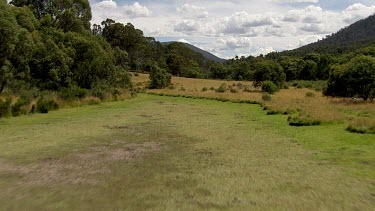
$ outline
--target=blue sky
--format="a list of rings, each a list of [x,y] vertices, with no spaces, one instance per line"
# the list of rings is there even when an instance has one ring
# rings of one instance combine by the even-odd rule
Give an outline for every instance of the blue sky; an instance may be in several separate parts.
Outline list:
[[[116,1],[110,0],[90,0],[93,14],[93,23],[98,23],[107,18],[111,18],[119,22],[130,23],[143,30],[146,36],[152,36],[161,41],[179,41],[188,42],[223,58],[230,58],[236,55],[243,56],[265,54],[270,52],[291,49],[319,40],[332,33],[359,20],[375,13],[375,0],[227,0],[223,1],[205,0],[141,0],[137,1],[121,0]]]

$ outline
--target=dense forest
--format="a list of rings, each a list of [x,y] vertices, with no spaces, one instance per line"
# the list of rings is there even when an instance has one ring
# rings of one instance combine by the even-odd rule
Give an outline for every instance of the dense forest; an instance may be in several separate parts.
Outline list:
[[[26,104],[33,99],[43,99],[46,92],[55,92],[63,99],[68,100],[93,96],[101,99],[114,96],[132,88],[129,71],[153,73],[151,87],[162,88],[168,85],[164,80],[170,80],[170,75],[193,78],[205,78],[255,81],[253,86],[261,86],[264,81],[270,82],[282,89],[286,81],[301,80],[328,80],[328,86],[325,91],[327,95],[348,97],[357,96],[366,100],[374,98],[375,84],[375,59],[374,16],[356,23],[321,41],[293,51],[269,54],[264,56],[234,58],[224,62],[215,62],[195,49],[181,43],[175,42],[164,44],[157,41],[153,38],[144,36],[143,32],[130,23],[124,24],[110,19],[91,25],[91,9],[88,0],[59,1],[55,0],[42,1],[12,0],[9,5],[6,0],[0,0],[0,94],[7,96],[21,96],[20,104]],[[2,103],[11,104],[9,100]]]

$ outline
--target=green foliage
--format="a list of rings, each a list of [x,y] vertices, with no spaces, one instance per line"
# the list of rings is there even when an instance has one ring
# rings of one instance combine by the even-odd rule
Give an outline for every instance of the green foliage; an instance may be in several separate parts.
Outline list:
[[[46,96],[44,96],[38,100],[37,103],[37,112],[42,113],[48,113],[48,112],[53,110],[57,110],[59,107],[58,103],[50,97]]]
[[[222,93],[226,92],[227,88],[226,84],[224,82],[220,87],[215,90],[215,92]]]
[[[10,97],[5,100],[1,99],[0,100],[0,118],[8,117],[12,115],[11,112],[12,97],[11,99]]]
[[[272,96],[268,93],[264,93],[262,96],[262,100],[265,101],[271,101],[272,100]]]
[[[16,103],[12,106],[11,113],[12,111],[12,116],[18,116],[22,114],[27,114],[28,110],[27,108],[23,108],[29,104],[29,101],[27,99],[19,98]]]
[[[81,88],[77,86],[72,86],[68,88],[65,88],[65,87],[60,90],[61,94],[61,97],[65,100],[69,100],[80,99],[85,98],[88,94],[88,90]]]
[[[326,95],[334,96],[349,97],[360,97],[367,101],[367,99],[374,100],[373,91],[375,88],[375,58],[368,56],[357,56],[345,65],[336,66],[330,76],[328,83],[328,87],[325,91]]]
[[[150,72],[150,84],[149,88],[154,89],[162,89],[170,86],[171,82],[171,74],[170,74],[164,69],[162,69],[156,66],[152,66]]]
[[[307,97],[315,97],[315,94],[311,92],[308,92],[304,95]]]
[[[309,118],[305,117],[298,116],[294,117],[289,116],[288,119],[289,125],[292,126],[298,126],[296,127],[305,126],[316,126],[321,124],[322,123],[318,120],[313,120]]]
[[[286,76],[281,66],[277,63],[273,61],[261,59],[261,60],[256,61],[253,65],[255,69],[253,76],[254,84],[255,88],[256,87],[261,85],[263,81],[271,81],[279,87],[282,87],[283,83],[285,82]]]
[[[277,86],[271,81],[266,81],[262,83],[262,91],[266,92],[270,94],[273,94],[279,90]]]
[[[306,88],[311,89],[317,91],[321,91],[326,89],[327,87],[327,81],[313,81],[300,80],[296,81],[292,81],[288,83],[291,87],[292,86],[299,88]]]

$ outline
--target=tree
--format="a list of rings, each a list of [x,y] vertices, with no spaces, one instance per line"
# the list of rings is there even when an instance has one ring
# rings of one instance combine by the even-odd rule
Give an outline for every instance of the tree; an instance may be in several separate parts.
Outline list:
[[[13,14],[10,8],[4,0],[0,0],[0,93],[3,91],[6,85],[13,77],[13,65],[9,60],[13,52],[18,41],[19,26],[18,25],[16,19]]]
[[[273,61],[267,60],[262,59],[262,60],[256,62],[254,65],[255,70],[253,76],[254,82],[254,86],[261,86],[263,81],[271,81],[279,87],[281,87],[285,81],[286,77],[285,73],[283,71],[282,67],[277,63]]]
[[[281,57],[279,63],[282,67],[283,68],[286,75],[286,81],[291,81],[299,79],[300,71],[298,65],[300,61],[300,59],[299,58],[287,57]]]
[[[229,74],[228,73],[228,69],[223,64],[219,63],[215,63],[211,66],[210,71],[210,77],[214,79],[225,79],[227,78]]]
[[[60,28],[65,32],[72,31],[79,32],[83,30],[90,30],[90,23],[92,16],[90,4],[88,0],[12,0],[10,3],[18,7],[27,6],[33,11],[37,19],[41,19],[48,14],[52,19],[54,27]]]
[[[375,58],[368,56],[357,56],[346,64],[334,67],[334,70],[330,76],[328,83],[328,87],[324,94],[334,96],[349,97],[353,97],[357,96],[363,98],[364,100],[373,99],[374,95],[373,94],[375,90]]]
[[[250,80],[252,76],[252,71],[250,66],[248,62],[242,61],[236,63],[232,66],[233,68],[232,75],[232,79],[237,80]]]

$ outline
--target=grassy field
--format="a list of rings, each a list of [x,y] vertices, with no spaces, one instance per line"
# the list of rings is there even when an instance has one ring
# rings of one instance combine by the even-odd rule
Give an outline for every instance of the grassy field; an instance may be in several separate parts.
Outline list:
[[[331,124],[312,127],[291,127],[286,124],[287,116],[269,115],[258,105],[226,103],[216,101],[166,97],[141,94],[135,99],[76,108],[63,109],[44,115],[40,114],[0,120],[0,210],[108,210],[119,209],[142,210],[146,209],[159,210],[235,209],[320,210],[373,210],[375,203],[375,152],[374,135],[361,135],[345,132],[346,124]]]
[[[172,77],[173,89],[153,90],[147,90],[148,93],[154,93],[159,94],[193,96],[205,98],[219,98],[231,100],[242,100],[255,101],[263,104],[271,111],[278,113],[287,113],[291,116],[303,120],[318,121],[324,123],[344,123],[358,129],[375,133],[375,102],[363,102],[356,100],[341,98],[333,98],[323,96],[322,91],[316,91],[311,89],[290,87],[289,89],[283,89],[273,95],[271,101],[262,101],[263,94],[260,89],[256,89],[252,87],[252,82],[225,81],[201,79],[196,79]],[[137,87],[141,88],[145,87],[149,79],[147,74],[139,74],[138,76],[134,76],[133,80]],[[226,84],[227,90],[225,93],[219,93],[214,91],[224,83]],[[235,94],[231,92],[230,89],[235,90]]]

